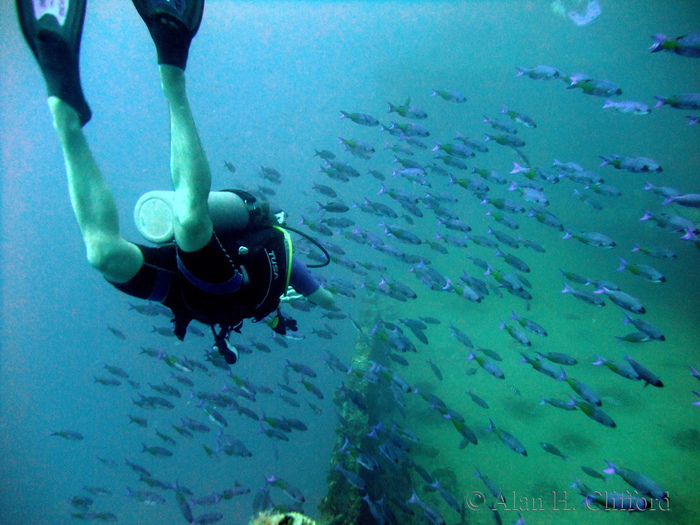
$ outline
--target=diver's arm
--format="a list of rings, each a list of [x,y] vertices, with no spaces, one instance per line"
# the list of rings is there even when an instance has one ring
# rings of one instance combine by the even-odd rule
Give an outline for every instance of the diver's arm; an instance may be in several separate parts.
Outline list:
[[[300,293],[308,300],[314,304],[329,310],[334,310],[338,308],[334,304],[334,297],[329,291],[322,287],[318,281],[309,270],[307,266],[299,260],[295,258],[292,263],[291,278],[290,283],[296,292]]]
[[[307,300],[308,300],[314,304],[328,310],[335,310],[336,308],[333,295],[327,290],[320,285],[317,290],[310,294],[306,296]]]

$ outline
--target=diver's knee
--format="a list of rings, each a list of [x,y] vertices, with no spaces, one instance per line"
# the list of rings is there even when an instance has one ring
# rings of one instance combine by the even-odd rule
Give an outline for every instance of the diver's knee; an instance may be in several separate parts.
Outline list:
[[[198,236],[203,232],[211,228],[211,220],[207,211],[205,210],[198,210],[191,208],[185,210],[181,210],[175,214],[174,220],[176,225],[176,232],[178,229],[182,233],[189,236]]]
[[[208,202],[208,192],[201,195],[193,195],[192,192],[176,190],[172,206],[175,223],[185,232],[196,232],[204,227],[211,222],[209,215]]]
[[[210,241],[213,231],[213,227],[211,219],[206,208],[203,209],[195,207],[179,207],[175,211],[174,218],[175,240],[178,246],[185,251],[189,252],[198,250],[204,246]]]
[[[119,256],[118,252],[111,247],[108,243],[90,242],[86,242],[86,250],[87,260],[91,267],[104,274],[109,273],[110,269],[116,263]]]
[[[121,238],[111,240],[86,240],[87,256],[88,263],[112,282],[126,282],[133,278],[143,266],[144,260],[143,254],[138,246]]]

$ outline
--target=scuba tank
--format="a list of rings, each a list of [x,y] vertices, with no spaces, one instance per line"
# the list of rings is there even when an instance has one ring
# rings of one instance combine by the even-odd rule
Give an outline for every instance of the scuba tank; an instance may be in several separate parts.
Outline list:
[[[166,244],[174,241],[173,208],[175,191],[150,191],[141,196],[135,205],[134,214],[134,220],[138,230],[145,239],[156,244]],[[245,201],[238,194],[228,191],[214,191],[209,193],[208,202],[209,212],[215,231],[222,234],[244,230],[248,224],[248,217],[249,209]]]

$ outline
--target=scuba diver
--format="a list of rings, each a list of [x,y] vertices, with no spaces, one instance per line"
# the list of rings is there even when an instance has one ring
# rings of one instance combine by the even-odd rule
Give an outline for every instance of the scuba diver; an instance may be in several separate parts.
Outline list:
[[[277,314],[269,323],[279,334],[296,328],[296,322],[281,315],[278,306],[290,286],[311,302],[327,309],[335,309],[332,294],[319,285],[305,265],[292,257],[292,244],[288,232],[282,227],[266,202],[261,202],[245,191],[231,190],[210,193],[211,173],[195,124],[186,91],[185,71],[190,45],[202,19],[204,0],[132,0],[155,42],[162,86],[169,107],[171,136],[171,173],[174,190],[166,199],[170,214],[168,218],[172,241],[153,247],[133,243],[121,237],[116,205],[88,145],[82,128],[92,116],[82,90],[79,69],[79,50],[87,0],[16,0],[21,30],[39,65],[47,86],[49,107],[63,152],[71,202],[86,249],[88,262],[119,290],[136,297],[162,303],[173,311],[175,336],[182,340],[191,321],[195,319],[211,326],[215,341],[214,346],[231,365],[238,359],[236,347],[228,344],[229,333],[239,330],[244,319],[264,320],[277,310]]]

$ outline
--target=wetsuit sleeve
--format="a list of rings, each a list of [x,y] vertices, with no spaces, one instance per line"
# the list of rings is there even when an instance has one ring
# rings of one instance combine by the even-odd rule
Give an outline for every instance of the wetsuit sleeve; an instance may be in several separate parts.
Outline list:
[[[290,281],[291,286],[298,292],[305,296],[312,294],[320,288],[320,284],[314,277],[306,265],[297,258],[294,258],[292,262],[292,267]]]

